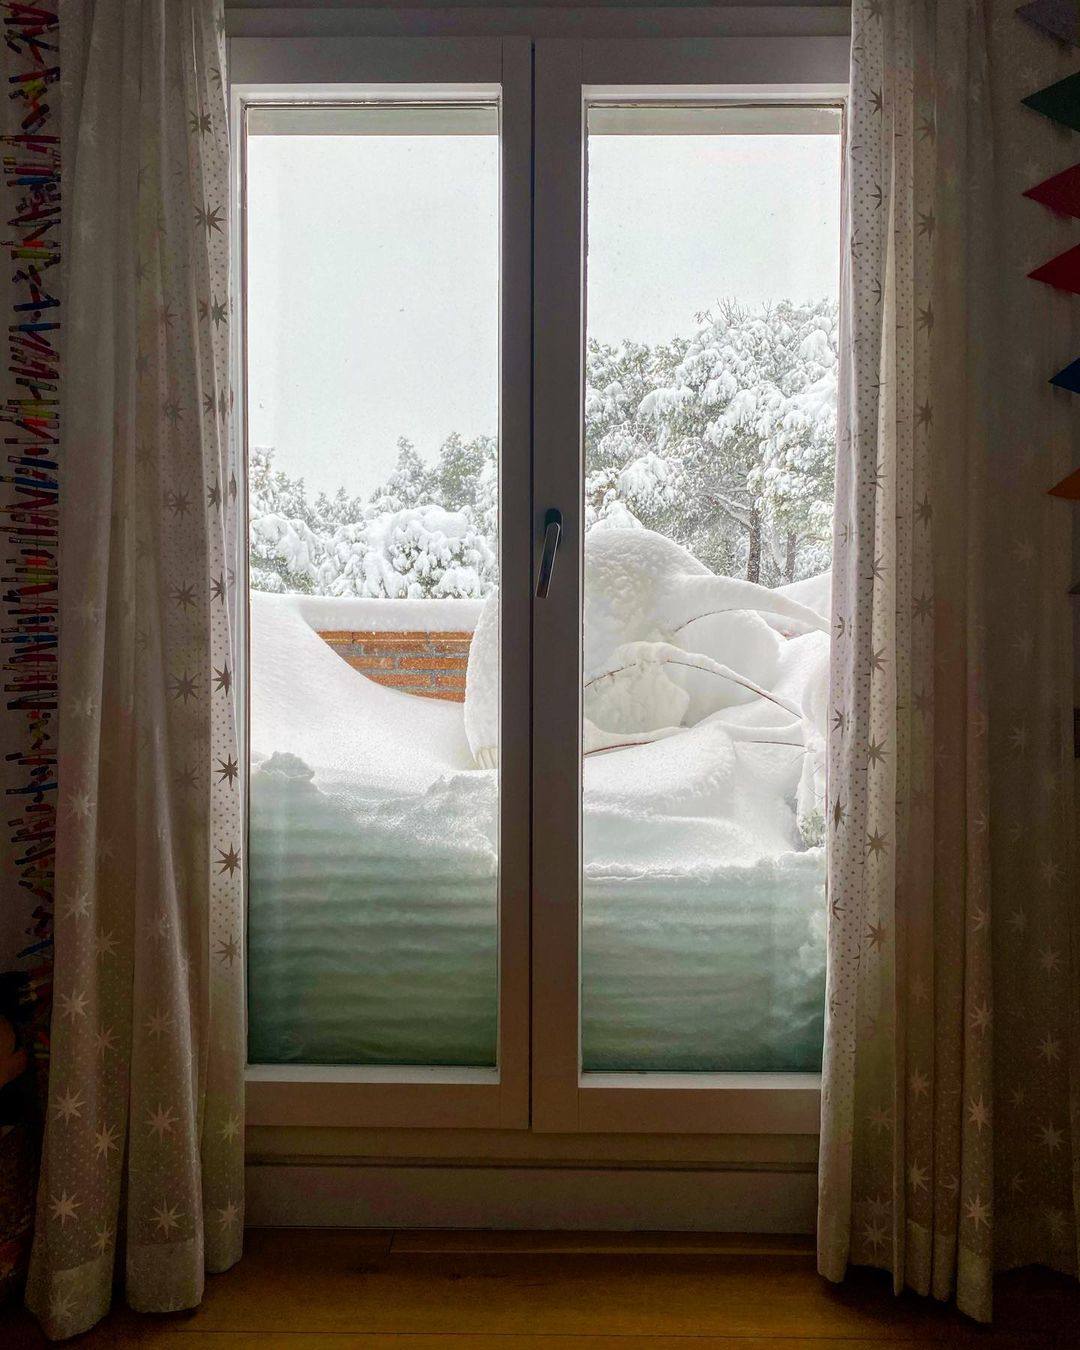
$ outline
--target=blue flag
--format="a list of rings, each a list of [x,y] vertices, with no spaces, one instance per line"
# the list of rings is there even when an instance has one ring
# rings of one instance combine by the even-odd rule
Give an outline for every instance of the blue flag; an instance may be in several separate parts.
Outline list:
[[[1051,378],[1050,383],[1055,386],[1068,390],[1075,393],[1080,393],[1080,357],[1071,363]]]

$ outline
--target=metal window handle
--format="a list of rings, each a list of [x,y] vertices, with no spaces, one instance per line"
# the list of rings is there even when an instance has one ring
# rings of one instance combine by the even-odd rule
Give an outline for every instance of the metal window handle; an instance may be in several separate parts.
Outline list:
[[[548,595],[562,528],[562,514],[557,508],[549,508],[545,514],[543,549],[535,589],[536,599],[544,599]]]

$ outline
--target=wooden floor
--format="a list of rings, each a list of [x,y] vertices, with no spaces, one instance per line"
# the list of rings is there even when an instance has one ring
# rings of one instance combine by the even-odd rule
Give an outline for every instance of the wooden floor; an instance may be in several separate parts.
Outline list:
[[[978,1328],[952,1311],[911,1296],[894,1299],[883,1276],[864,1272],[837,1289],[817,1277],[807,1239],[672,1235],[256,1230],[249,1233],[245,1259],[232,1271],[209,1279],[204,1304],[193,1313],[145,1318],[121,1309],[75,1345],[82,1347],[158,1346],[166,1350],[450,1350],[702,1350],[756,1350],[843,1346],[845,1350],[930,1344],[1005,1347],[1080,1347],[1080,1288],[1064,1278],[1030,1270],[1001,1278],[994,1331]],[[47,1344],[24,1313],[0,1317],[0,1345],[9,1350]]]

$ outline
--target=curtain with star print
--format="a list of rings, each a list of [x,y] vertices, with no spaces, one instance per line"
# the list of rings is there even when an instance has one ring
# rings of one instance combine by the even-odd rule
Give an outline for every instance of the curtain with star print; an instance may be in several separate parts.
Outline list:
[[[955,1301],[976,1319],[991,1317],[993,1270],[1035,1262],[1076,1273],[1080,1151],[1077,929],[1071,795],[1069,517],[1044,491],[1072,466],[1075,410],[1045,382],[1080,346],[1076,305],[1025,279],[1031,267],[1065,248],[1068,228],[1019,194],[1077,156],[1020,98],[1065,73],[1062,52],[1016,18],[1011,0],[854,0],[845,187],[844,344],[838,453],[829,797],[830,898],[819,1205],[819,1269],[837,1281],[851,1262],[889,1269],[895,1285]]]
[[[62,392],[66,455],[61,537],[59,822],[56,860],[55,991],[48,1111],[27,1301],[51,1337],[79,1334],[106,1313],[117,1277],[132,1308],[160,1312],[189,1308],[200,1300],[205,1270],[222,1270],[239,1258],[242,1232],[242,1104],[241,815],[235,711],[237,488],[229,440],[228,145],[220,0],[62,0],[65,327]]]

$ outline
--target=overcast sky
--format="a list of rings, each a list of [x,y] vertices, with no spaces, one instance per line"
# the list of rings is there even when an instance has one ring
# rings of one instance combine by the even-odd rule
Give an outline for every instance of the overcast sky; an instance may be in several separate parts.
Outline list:
[[[393,465],[397,436],[407,435],[425,456],[433,456],[448,432],[494,433],[497,425],[498,211],[497,139],[492,136],[252,136],[248,156],[249,419],[252,445],[275,447],[277,464],[317,489],[368,493]],[[839,145],[832,136],[604,136],[591,137],[589,189],[589,333],[603,340],[664,340],[694,331],[693,314],[730,295],[745,301],[836,295],[839,251]]]

